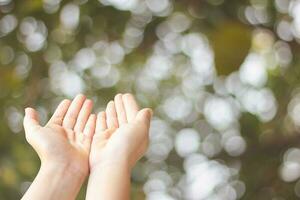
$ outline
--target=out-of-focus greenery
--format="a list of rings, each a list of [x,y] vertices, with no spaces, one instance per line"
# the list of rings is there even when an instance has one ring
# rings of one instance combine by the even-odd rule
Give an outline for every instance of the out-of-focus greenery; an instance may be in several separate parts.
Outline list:
[[[300,38],[300,0],[230,0],[183,0],[179,1],[163,0],[76,0],[70,1],[52,0],[0,0],[0,184],[0,199],[19,199],[29,186],[39,169],[38,157],[25,140],[22,125],[23,111],[26,106],[36,107],[40,112],[42,122],[46,122],[59,101],[64,98],[71,98],[78,93],[84,93],[95,101],[95,112],[100,111],[115,94],[129,92],[135,94],[141,105],[153,107],[155,115],[151,129],[149,151],[132,172],[132,199],[231,199],[300,199],[300,92],[299,42]],[[85,186],[77,199],[84,199]]]

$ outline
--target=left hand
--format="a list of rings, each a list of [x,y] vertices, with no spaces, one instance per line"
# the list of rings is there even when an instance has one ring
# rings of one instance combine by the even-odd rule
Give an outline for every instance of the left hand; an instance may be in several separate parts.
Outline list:
[[[96,115],[91,114],[92,106],[92,100],[86,100],[86,97],[82,95],[77,95],[73,101],[67,100],[63,100],[59,105],[50,120],[45,126],[40,126],[37,112],[31,108],[27,108],[25,111],[24,124],[26,139],[31,145],[37,153],[41,161],[41,166],[56,166],[67,167],[72,171],[76,172],[77,175],[87,176],[89,171],[89,156],[92,138],[95,131]]]

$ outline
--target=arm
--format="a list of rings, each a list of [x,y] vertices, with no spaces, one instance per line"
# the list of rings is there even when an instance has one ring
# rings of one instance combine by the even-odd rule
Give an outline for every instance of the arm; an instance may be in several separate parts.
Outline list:
[[[129,200],[130,190],[130,170],[127,162],[116,162],[114,163],[105,163],[99,164],[99,166],[91,172],[88,184],[86,199],[95,199],[101,195],[101,199],[114,200]]]
[[[75,199],[89,171],[89,163],[88,161],[92,136],[95,130],[96,116],[91,114],[92,102],[88,100],[82,95],[78,95],[73,101],[65,100],[61,102],[45,127],[39,124],[37,113],[34,109],[28,107],[25,111],[24,124],[26,140],[34,149],[37,153],[41,161],[41,166],[38,174],[22,199],[25,200],[38,200],[42,199],[49,200],[54,200],[59,199],[64,200]]]
[[[28,190],[21,200],[45,199],[43,200],[58,199],[64,199],[68,200],[75,199],[85,178],[84,174],[79,174],[75,167],[65,164],[42,164],[38,174]]]
[[[128,200],[130,195],[130,177],[131,169],[135,164],[143,155],[147,148],[148,142],[148,134],[151,117],[152,114],[150,109],[139,110],[133,96],[129,94],[123,95],[120,94],[116,96],[114,101],[109,102],[105,112],[99,113],[96,125],[96,130],[91,147],[90,160],[90,174],[87,191],[86,199],[91,200],[95,200],[100,197],[107,200]]]

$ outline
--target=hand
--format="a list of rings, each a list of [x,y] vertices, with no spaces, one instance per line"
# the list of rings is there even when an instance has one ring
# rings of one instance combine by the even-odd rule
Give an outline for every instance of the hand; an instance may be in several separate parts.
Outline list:
[[[96,116],[92,114],[90,115],[92,108],[92,100],[86,100],[86,97],[82,95],[77,95],[73,101],[67,100],[63,100],[58,106],[56,110],[46,126],[42,126],[39,124],[37,112],[31,108],[27,108],[25,111],[24,124],[26,139],[31,145],[37,153],[41,161],[42,166],[59,166],[63,167],[68,166],[70,170],[74,170],[75,174],[85,176],[88,174],[89,168],[89,155],[92,138],[95,130]]]
[[[127,164],[130,170],[138,160],[142,157],[148,146],[148,138],[149,128],[152,112],[149,108],[139,110],[138,106],[134,98],[131,94],[119,94],[115,96],[114,101],[110,101],[107,106],[106,111],[98,114],[96,125],[96,131],[92,141],[90,157],[90,167],[91,171],[99,165],[108,164],[115,164],[122,163],[126,165]]]

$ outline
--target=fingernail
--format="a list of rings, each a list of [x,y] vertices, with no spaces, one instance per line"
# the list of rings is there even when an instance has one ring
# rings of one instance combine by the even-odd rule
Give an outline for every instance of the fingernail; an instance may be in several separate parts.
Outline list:
[[[81,94],[75,95],[77,96],[73,99],[78,98],[82,98],[86,99],[86,96],[85,95],[80,93]]]
[[[148,109],[150,110],[151,118],[153,115],[154,114],[152,109]]]
[[[28,107],[26,108],[25,109],[25,116],[27,114],[30,108]]]
[[[86,103],[89,104],[93,104],[93,101],[90,99],[86,99]]]
[[[149,119],[151,119],[153,113],[151,109],[148,108],[146,111],[146,117]]]

